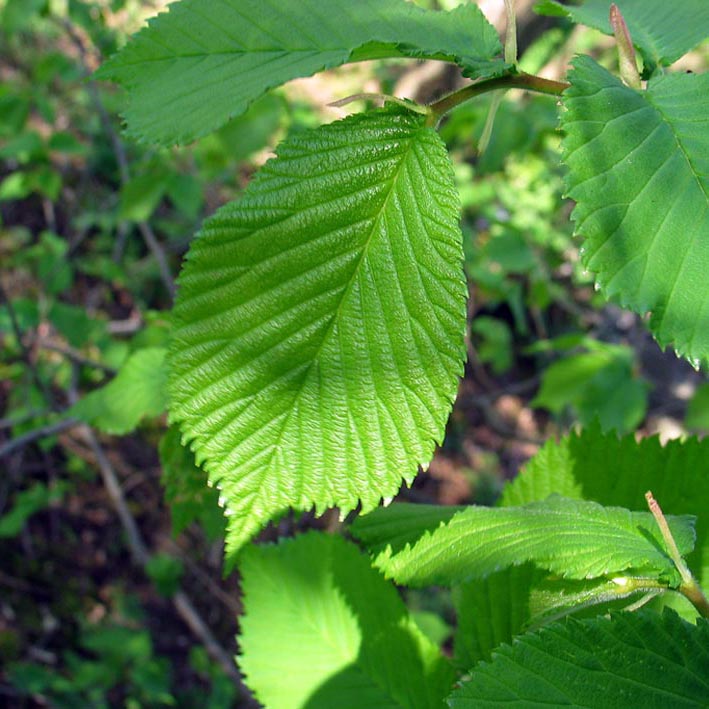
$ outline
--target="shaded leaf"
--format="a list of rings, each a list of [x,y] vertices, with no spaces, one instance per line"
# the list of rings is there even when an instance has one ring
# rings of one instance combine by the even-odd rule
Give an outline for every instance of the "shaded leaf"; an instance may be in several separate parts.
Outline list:
[[[240,622],[241,627],[239,664],[257,698],[270,709],[358,709],[375,706],[384,709],[442,707],[454,680],[453,670],[434,644],[427,640],[408,613],[395,588],[371,567],[369,560],[341,537],[312,533],[284,541],[275,546],[248,547],[240,561],[245,613]]]
[[[452,709],[476,709],[495,706],[538,707],[560,706],[605,709],[612,707],[687,708],[705,706],[709,691],[709,621],[701,619],[695,627],[670,612],[660,615],[648,611],[580,621],[570,620],[518,638],[512,646],[504,646],[494,653],[492,662],[474,668],[471,678],[451,695],[448,703]]]
[[[703,0],[683,0],[679,2],[668,2],[664,0],[584,0],[583,4],[571,5],[548,1],[540,4],[540,9],[546,14],[566,15],[578,23],[582,23],[600,30],[606,34],[613,35],[609,20],[610,6],[613,1],[620,8],[634,43],[654,64],[669,65],[709,36],[709,5]]]
[[[670,74],[651,79],[645,92],[631,90],[588,57],[578,57],[569,76],[572,85],[562,96],[566,109],[561,119],[565,132],[563,159],[569,168],[568,194],[577,203],[572,215],[578,232],[584,236],[583,261],[594,274],[605,295],[640,313],[651,312],[650,328],[661,345],[672,344],[676,351],[696,363],[709,360],[709,290],[705,276],[709,268],[709,134],[709,75]]]

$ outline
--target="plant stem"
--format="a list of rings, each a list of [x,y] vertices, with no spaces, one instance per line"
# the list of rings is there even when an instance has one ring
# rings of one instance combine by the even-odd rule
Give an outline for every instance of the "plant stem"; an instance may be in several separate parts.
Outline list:
[[[682,558],[663,512],[649,490],[645,495],[649,508],[659,527],[669,553],[682,579],[678,591],[686,597],[703,617],[709,618],[709,601]]]
[[[571,85],[566,82],[556,81],[522,72],[516,72],[501,76],[476,82],[451,93],[428,106],[430,113],[427,123],[431,126],[435,125],[444,114],[463,103],[481,94],[500,89],[505,90],[517,88],[539,93],[558,96]]]

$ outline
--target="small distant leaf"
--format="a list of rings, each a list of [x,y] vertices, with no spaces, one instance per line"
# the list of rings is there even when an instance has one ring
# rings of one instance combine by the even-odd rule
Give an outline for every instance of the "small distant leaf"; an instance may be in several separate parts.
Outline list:
[[[148,220],[156,209],[168,188],[167,176],[150,173],[135,176],[121,188],[119,215],[121,219],[130,220],[136,222],[143,222]]]
[[[646,92],[631,90],[589,57],[578,57],[568,77],[572,85],[563,95],[566,110],[561,118],[565,133],[563,158],[569,168],[568,195],[577,203],[572,215],[578,232],[584,237],[583,261],[594,274],[605,295],[640,313],[651,312],[650,328],[661,345],[671,345],[692,362],[709,361],[709,291],[706,280],[709,264],[709,75],[670,74],[650,79]]]
[[[597,418],[604,430],[615,429],[621,432],[633,430],[643,421],[647,406],[647,384],[633,375],[634,352],[628,347],[598,343],[593,351],[570,355],[556,361],[543,371],[540,389],[531,406],[545,408],[558,415],[568,407],[572,409],[582,424],[588,424]]]
[[[251,183],[240,201],[227,205],[209,220],[193,243],[179,281],[169,361],[172,415],[215,485],[221,485],[229,518],[227,554],[237,551],[266,521],[290,507],[300,510],[337,506],[346,513],[361,503],[365,513],[399,490],[402,479],[410,482],[442,439],[463,365],[466,290],[462,269],[462,236],[458,225],[459,209],[450,162],[442,142],[419,114],[391,108],[356,116],[290,137]]]
[[[158,592],[161,596],[169,597],[173,596],[179,587],[180,580],[184,572],[184,567],[179,558],[168,554],[156,554],[149,559],[145,568],[148,575],[155,585]]]
[[[198,520],[211,540],[223,535],[225,525],[225,519],[222,511],[218,504],[220,491],[207,485],[207,474],[196,465],[193,453],[181,443],[181,435],[177,426],[170,426],[162,438],[158,447],[163,474],[160,480],[165,488],[165,496],[170,508],[173,535],[178,535],[193,521]]]
[[[143,418],[157,416],[165,411],[167,402],[165,361],[165,348],[144,348],[130,356],[114,379],[104,386],[88,394],[69,409],[68,415],[78,418],[106,433],[117,435],[124,435],[135,429]]]
[[[613,35],[609,20],[610,5],[613,1],[619,7],[627,24],[634,43],[654,64],[669,65],[709,36],[709,4],[704,0],[683,0],[679,2],[669,2],[665,0],[586,0],[581,4],[563,4],[547,0],[535,8],[544,14],[565,15],[577,22],[596,28],[609,35]]]
[[[415,586],[456,584],[475,577],[482,577],[506,567],[528,562],[568,579],[586,579],[618,574],[632,568],[634,572],[670,579],[673,585],[678,582],[674,565],[665,551],[661,535],[651,514],[610,507],[605,508],[595,503],[552,496],[545,501],[515,508],[470,507],[455,514],[448,523],[411,540],[398,554],[388,549],[378,555],[374,563],[388,577],[403,585]],[[667,518],[682,554],[690,552],[694,545],[694,517]],[[381,526],[387,510],[381,509],[359,520],[351,527],[355,537],[371,523]]]
[[[475,667],[470,678],[448,698],[451,709],[481,709],[498,706],[532,707],[555,706],[584,709],[606,709],[610,707],[687,708],[706,706],[709,690],[709,621],[701,618],[696,626],[683,621],[675,613],[636,612],[580,621],[570,620],[518,638],[512,646],[506,645],[495,652],[492,661]]]
[[[386,709],[442,709],[454,679],[453,671],[436,646],[423,635],[409,615],[394,586],[384,580],[355,546],[339,537],[312,533],[272,546],[248,547],[240,561],[245,613],[240,620],[241,631],[239,664],[250,687],[261,702],[270,709],[361,709],[368,706]]]
[[[61,498],[68,486],[64,483],[55,485],[50,488],[41,483],[35,483],[29,488],[18,493],[12,502],[9,510],[4,514],[0,515],[0,539],[13,537],[21,532],[29,518],[37,512],[47,507],[53,502]]]
[[[578,499],[592,500],[605,505],[615,505],[638,509],[644,506],[643,494],[650,489],[666,514],[697,514],[695,550],[687,560],[703,584],[709,583],[709,519],[705,513],[709,508],[709,439],[699,440],[695,438],[670,441],[663,446],[657,437],[636,441],[633,433],[620,439],[614,434],[603,435],[596,426],[579,433],[573,433],[557,442],[550,439],[502,494],[502,504],[517,506],[544,499],[554,493]]]
[[[506,64],[493,58],[501,51],[498,35],[475,4],[464,4],[449,12],[427,11],[403,0],[358,0],[356,6],[348,0],[292,0],[276,3],[259,0],[218,0],[206,6],[199,0],[183,0],[156,17],[122,50],[100,68],[97,77],[116,81],[128,88],[131,100],[126,112],[129,133],[162,143],[185,143],[207,134],[243,112],[263,93],[288,81],[351,61],[392,57],[429,57],[459,62],[471,76],[493,75],[505,70]]]

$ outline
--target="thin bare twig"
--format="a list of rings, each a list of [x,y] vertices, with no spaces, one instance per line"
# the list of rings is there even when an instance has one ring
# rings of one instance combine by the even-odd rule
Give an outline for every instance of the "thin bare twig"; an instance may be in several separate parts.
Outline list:
[[[118,166],[122,186],[130,181],[130,168],[125,147],[118,133],[112,124],[111,119],[104,105],[88,64],[87,57],[87,51],[82,38],[70,21],[62,19],[61,23],[78,51],[87,81],[88,90],[91,101],[98,115],[104,130],[110,139]],[[152,256],[156,259],[162,282],[173,299],[176,291],[174,279],[170,270],[165,252],[158,240],[151,226],[146,221],[138,222],[138,228]]]
[[[55,343],[45,339],[39,339],[35,342],[39,348],[57,352],[73,362],[80,365],[102,370],[108,374],[115,374],[117,370],[99,361],[87,358],[71,348]]]
[[[30,431],[15,438],[0,446],[0,458],[7,456],[14,451],[27,445],[35,441],[61,432],[79,425],[81,422],[72,418],[66,418],[54,423],[46,425]]]

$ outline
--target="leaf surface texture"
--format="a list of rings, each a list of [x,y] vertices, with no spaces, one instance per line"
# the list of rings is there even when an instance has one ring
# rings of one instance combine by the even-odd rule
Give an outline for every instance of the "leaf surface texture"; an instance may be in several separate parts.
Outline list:
[[[426,11],[403,0],[330,0],[291,0],[277,3],[273,0],[182,0],[170,6],[170,12],[158,15],[121,51],[106,62],[96,76],[116,81],[129,89],[130,102],[125,114],[130,134],[166,144],[176,142],[185,143],[206,134],[245,111],[249,104],[268,90],[294,78],[306,76],[351,61],[389,57],[430,57],[459,62],[470,76],[493,75],[505,70],[506,64],[492,58],[501,51],[498,35],[475,4],[468,4],[447,12]]]
[[[701,618],[695,627],[670,612],[659,614],[642,611],[583,621],[570,620],[518,638],[513,645],[504,646],[494,653],[492,662],[475,667],[471,678],[455,691],[449,700],[450,709],[475,709],[511,705],[528,708],[561,706],[570,708],[603,709],[626,707],[644,707],[648,709],[705,707],[709,691],[709,621]]]
[[[169,362],[172,415],[225,498],[229,523],[227,552],[236,550],[271,517],[291,506],[299,510],[337,506],[346,512],[360,504],[365,512],[398,491],[402,478],[410,482],[441,440],[463,368],[466,288],[462,270],[462,239],[458,223],[459,205],[446,148],[418,114],[387,109],[346,119],[290,138],[279,147],[278,157],[265,165],[240,201],[229,204],[208,221],[193,244],[181,276]]]
[[[577,203],[572,215],[578,232],[584,237],[583,260],[607,296],[640,313],[651,312],[650,328],[661,346],[672,344],[676,351],[696,363],[709,360],[709,287],[706,276],[709,266],[709,75],[670,74],[651,79],[645,92],[631,90],[588,57],[578,57],[569,76],[572,86],[564,94],[563,128],[565,132],[563,160],[569,168],[568,195]]]
[[[652,573],[674,578],[676,573],[669,556],[665,553],[661,535],[651,514],[601,506],[595,503],[553,496],[542,502],[514,508],[492,508],[472,506],[455,514],[448,523],[413,539],[398,554],[389,548],[375,558],[375,565],[398,583],[417,587],[435,584],[450,585],[472,578],[486,576],[505,567],[528,562],[569,579],[585,579],[618,574],[629,569],[646,574]],[[674,517],[667,519],[682,554],[692,551],[694,543],[694,517]],[[355,536],[366,542],[368,525],[377,524],[381,535],[381,521],[388,511],[383,509],[358,520],[352,529]],[[408,505],[412,515],[416,515],[416,505]]]

